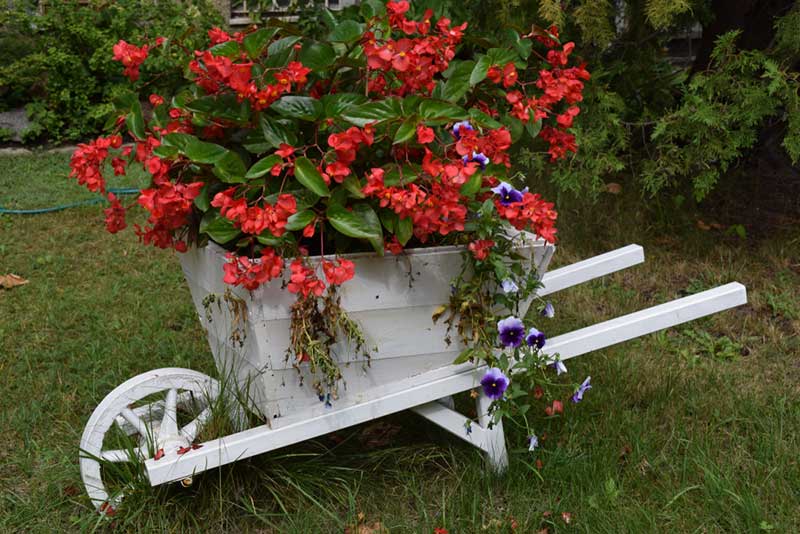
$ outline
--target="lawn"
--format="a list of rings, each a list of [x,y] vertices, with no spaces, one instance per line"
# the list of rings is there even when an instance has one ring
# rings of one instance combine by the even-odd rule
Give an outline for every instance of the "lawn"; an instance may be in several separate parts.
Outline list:
[[[558,317],[544,326],[550,336],[734,280],[748,286],[749,305],[573,360],[568,365],[573,381],[591,374],[594,386],[580,406],[568,406],[564,417],[537,418],[542,447],[531,454],[513,428],[507,433],[512,449],[509,472],[501,477],[490,475],[476,450],[408,412],[196,476],[191,488],[135,486],[113,522],[116,531],[312,533],[371,532],[352,528],[379,522],[391,533],[429,533],[441,526],[453,533],[490,532],[705,532],[800,531],[800,241],[796,234],[744,240],[716,229],[699,230],[690,216],[670,226],[637,209],[637,199],[622,194],[583,209],[562,203],[556,267],[633,242],[645,246],[647,263],[554,296]],[[178,366],[214,373],[211,357],[173,253],[140,246],[131,230],[115,237],[104,232],[100,205],[35,216],[0,215],[0,274],[16,273],[31,283],[0,293],[0,531],[49,532],[106,529],[113,523],[95,515],[80,483],[77,459],[80,436],[90,413],[109,391],[133,375],[159,367]],[[82,189],[67,179],[67,155],[0,158],[0,207],[37,208],[87,198]],[[136,185],[136,179],[116,181],[117,186]]]

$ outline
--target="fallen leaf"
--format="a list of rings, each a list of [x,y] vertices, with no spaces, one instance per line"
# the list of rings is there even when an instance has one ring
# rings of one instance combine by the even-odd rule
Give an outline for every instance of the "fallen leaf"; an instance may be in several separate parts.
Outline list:
[[[69,497],[73,497],[82,494],[82,491],[77,487],[73,485],[67,485],[62,490],[64,495]]]
[[[619,463],[623,464],[627,463],[629,454],[633,451],[632,450],[630,446],[626,444],[621,449],[619,455]]]
[[[388,534],[389,531],[379,522],[375,522],[370,525],[360,525],[357,531],[357,534]]]
[[[708,231],[712,228],[703,221],[698,219],[696,224],[699,229],[704,231]]]
[[[606,184],[606,190],[608,193],[615,194],[620,194],[622,191],[622,187],[619,183],[611,182]]]
[[[29,283],[29,281],[15,274],[8,274],[4,275],[0,275],[0,287],[7,289],[12,289],[12,288],[27,284]]]

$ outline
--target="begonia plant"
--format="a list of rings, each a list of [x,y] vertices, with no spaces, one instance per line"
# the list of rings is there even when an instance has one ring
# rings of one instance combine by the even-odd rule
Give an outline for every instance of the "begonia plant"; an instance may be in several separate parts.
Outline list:
[[[578,113],[587,70],[571,58],[573,43],[560,43],[557,29],[534,28],[524,36],[510,29],[502,42],[491,43],[477,35],[464,46],[468,24],[435,17],[433,11],[401,1],[367,1],[338,20],[331,15],[326,39],[309,39],[285,22],[231,34],[217,28],[209,32],[210,46],[203,50],[186,50],[186,88],[174,95],[151,95],[145,108],[134,95],[118,98],[110,134],[80,146],[72,158],[72,176],[89,189],[107,195],[106,224],[112,234],[125,228],[127,211],[137,205],[147,212],[147,222],[133,229],[144,244],[181,251],[212,242],[227,250],[227,262],[219,276],[228,284],[252,291],[278,278],[297,298],[292,321],[292,344],[288,357],[307,362],[326,377],[316,385],[328,401],[339,375],[329,348],[340,334],[360,343],[360,330],[340,307],[336,288],[357,276],[353,262],[340,255],[352,252],[403,255],[404,249],[441,245],[463,245],[466,274],[455,280],[447,319],[468,347],[457,360],[487,363],[490,369],[481,383],[501,416],[522,389],[531,392],[543,373],[552,361],[541,354],[546,336],[514,315],[534,295],[540,281],[515,251],[514,234],[523,229],[553,243],[557,215],[552,204],[528,189],[511,160],[514,145],[538,147],[556,161],[577,150],[570,128]],[[146,85],[138,69],[150,56],[182,44],[157,37],[147,44],[117,43],[112,53],[133,84]],[[134,163],[142,165],[153,179],[130,207],[105,189],[106,163],[119,175]],[[542,303],[543,316],[553,316],[552,303]],[[587,381],[576,394],[578,401],[589,386]],[[134,144],[122,145],[126,134]],[[556,360],[559,375],[566,368]]]

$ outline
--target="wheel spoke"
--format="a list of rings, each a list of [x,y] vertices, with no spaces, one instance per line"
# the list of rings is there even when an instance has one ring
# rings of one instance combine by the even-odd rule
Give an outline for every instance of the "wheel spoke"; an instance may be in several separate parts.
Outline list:
[[[144,457],[142,449],[139,446],[132,449],[123,449],[103,451],[100,456],[103,460],[115,463],[124,462],[129,462],[134,461],[138,458],[142,458]]]
[[[133,427],[136,432],[142,436],[147,438],[151,437],[149,428],[145,422],[129,408],[124,408],[120,413],[125,420]]]
[[[182,428],[180,432],[183,434],[185,438],[191,442],[194,441],[202,427],[207,422],[211,415],[211,408],[207,407],[193,420]]]
[[[178,395],[176,389],[170,389],[167,393],[165,401],[164,413],[159,431],[159,438],[163,440],[164,439],[171,436],[175,436],[178,434],[177,415],[177,399]]]

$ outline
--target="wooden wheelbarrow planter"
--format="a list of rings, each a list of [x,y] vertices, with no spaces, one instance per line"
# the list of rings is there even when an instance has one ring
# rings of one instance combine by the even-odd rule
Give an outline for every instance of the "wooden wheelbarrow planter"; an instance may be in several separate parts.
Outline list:
[[[450,365],[462,348],[458,346],[445,350],[438,346],[412,358],[391,352],[398,346],[416,344],[419,339],[403,338],[402,319],[394,320],[401,337],[388,345],[389,353],[382,359],[374,359],[365,374],[358,362],[342,369],[346,379],[356,383],[332,403],[321,402],[308,384],[288,384],[290,393],[270,399],[276,392],[275,383],[286,385],[287,377],[298,375],[289,364],[282,366],[274,354],[264,362],[252,361],[254,356],[265,352],[263,333],[245,337],[240,351],[245,356],[232,361],[220,322],[202,301],[207,291],[194,278],[203,254],[219,255],[221,250],[210,247],[182,257],[182,263],[221,373],[233,373],[240,392],[256,372],[264,379],[247,398],[268,418],[269,423],[198,444],[194,442],[212,408],[201,406],[195,418],[182,426],[177,423],[176,408],[190,400],[212,399],[221,392],[219,383],[203,374],[184,369],[171,368],[155,370],[130,379],[110,393],[95,410],[85,428],[81,444],[81,472],[88,494],[100,511],[110,511],[120,496],[109,496],[103,484],[101,470],[105,462],[143,461],[146,476],[152,485],[189,480],[198,473],[368,421],[409,409],[484,451],[492,467],[502,471],[508,462],[502,423],[490,427],[487,410],[491,401],[482,394],[477,399],[478,424],[470,424],[467,418],[447,405],[448,397],[477,387],[487,367],[470,364]],[[745,286],[735,282],[551,338],[543,350],[564,360],[747,303]],[[539,241],[529,247],[530,256],[540,274],[543,285],[538,294],[543,296],[644,262],[643,248],[633,244],[544,274],[554,248]],[[425,248],[416,256],[410,254],[411,270],[419,267],[421,299],[431,296],[407,321],[429,320],[442,291],[449,291],[448,269],[438,270],[425,263]],[[103,437],[113,424],[127,434],[139,436],[140,446],[123,450],[106,450]],[[274,310],[286,305],[276,291],[256,313],[256,319],[279,326],[283,316]],[[380,312],[367,307],[357,320],[384,324]],[[397,372],[401,361],[407,374],[391,381],[379,379],[386,373]],[[368,282],[361,286],[353,279],[352,289],[373,298]],[[131,408],[134,403],[157,393],[165,394],[164,398]],[[418,336],[444,336],[433,326]],[[448,282],[444,289],[435,287],[437,278]],[[270,336],[288,335],[276,327]],[[448,246],[446,253],[460,254],[460,250]],[[388,263],[380,263],[375,269],[391,269]],[[347,298],[343,296],[343,306],[350,311]],[[379,378],[362,382],[375,373]],[[435,361],[433,368],[425,368],[429,361]],[[354,303],[364,295],[353,295]]]

